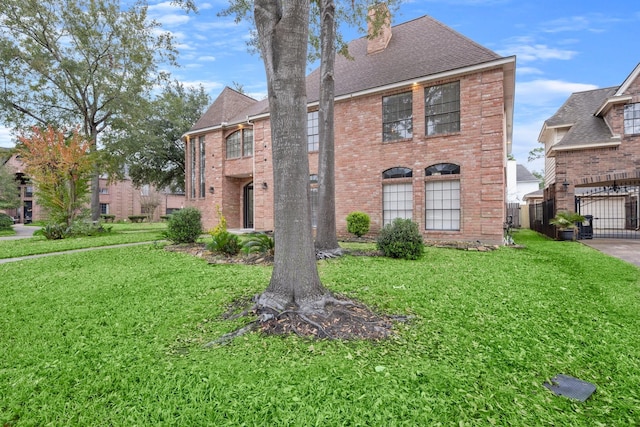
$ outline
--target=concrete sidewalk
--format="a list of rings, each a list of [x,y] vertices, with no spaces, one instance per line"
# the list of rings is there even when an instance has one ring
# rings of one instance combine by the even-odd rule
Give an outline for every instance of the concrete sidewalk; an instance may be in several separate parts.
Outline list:
[[[23,224],[14,224],[13,228],[17,235],[9,236],[0,236],[0,240],[14,240],[32,237],[35,232],[42,227],[36,226],[26,226]]]
[[[616,239],[596,238],[594,239],[589,239],[579,240],[579,242],[611,256],[618,258],[640,267],[640,239]]]

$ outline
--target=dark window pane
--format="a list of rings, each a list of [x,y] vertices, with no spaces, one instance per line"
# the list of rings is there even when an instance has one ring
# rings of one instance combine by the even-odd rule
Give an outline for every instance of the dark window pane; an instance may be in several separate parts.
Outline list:
[[[391,141],[399,139],[412,138],[412,91],[400,94],[383,97],[382,101],[383,113],[383,141]]]
[[[460,132],[460,89],[459,82],[453,82],[448,84],[433,86],[425,89],[425,121],[426,135],[433,135],[457,132]]]

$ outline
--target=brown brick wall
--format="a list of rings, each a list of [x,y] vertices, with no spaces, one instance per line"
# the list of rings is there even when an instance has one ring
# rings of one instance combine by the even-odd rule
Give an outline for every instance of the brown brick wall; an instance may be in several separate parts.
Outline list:
[[[413,172],[414,207],[413,220],[418,223],[426,238],[441,239],[478,240],[497,243],[502,241],[502,225],[505,214],[505,146],[503,92],[503,70],[499,68],[460,77],[461,105],[461,131],[452,134],[425,137],[424,100],[424,85],[414,85],[404,89],[358,97],[336,103],[335,110],[336,176],[336,213],[338,234],[346,235],[346,215],[355,210],[365,211],[371,218],[371,233],[376,233],[382,226],[382,171],[399,166],[411,168]],[[254,122],[254,141],[253,176],[237,178],[247,172],[247,159],[224,162],[223,143],[223,131],[217,130],[207,135],[207,160],[216,159],[214,168],[207,168],[207,187],[211,181],[216,189],[214,196],[208,194],[204,199],[188,200],[189,204],[202,210],[205,227],[211,228],[216,225],[215,204],[222,206],[229,228],[239,228],[242,224],[242,187],[253,180],[254,184],[255,230],[273,230],[273,188],[270,125],[268,119]],[[461,181],[461,230],[453,232],[425,231],[424,208],[424,188],[426,179],[449,179],[445,177],[425,177],[424,168],[437,163],[453,163],[461,165],[461,175],[448,178]],[[392,142],[382,142],[382,96],[408,91],[413,92],[413,135],[411,139]],[[310,173],[317,173],[317,153],[310,153]],[[438,84],[454,81],[450,79],[431,83]],[[231,129],[224,131],[225,136],[231,133]],[[263,181],[267,183],[267,190],[262,187]]]

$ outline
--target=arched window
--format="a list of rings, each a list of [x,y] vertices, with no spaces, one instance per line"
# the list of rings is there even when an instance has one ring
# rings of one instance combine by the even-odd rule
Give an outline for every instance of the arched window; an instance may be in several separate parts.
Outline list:
[[[450,175],[456,174],[460,174],[460,166],[456,164],[448,163],[442,163],[438,164],[432,165],[425,169],[425,176]]]
[[[241,129],[229,135],[226,139],[226,158],[228,159],[239,158],[241,154],[241,138],[242,134]]]
[[[461,193],[460,180],[457,178],[453,179],[428,179],[425,183],[425,230],[460,231],[461,213],[460,207],[461,203]],[[447,163],[442,163],[430,166],[425,169],[425,177],[433,177],[445,175],[460,175],[460,166],[455,164]]]
[[[413,205],[413,193],[412,182],[383,182],[383,225],[391,223],[395,218],[412,219]],[[385,170],[382,174],[383,180],[398,178],[412,178],[412,169],[403,167],[395,167]]]
[[[395,167],[386,170],[382,172],[383,179],[398,178],[408,178],[412,177],[412,170],[408,168],[402,167]]]

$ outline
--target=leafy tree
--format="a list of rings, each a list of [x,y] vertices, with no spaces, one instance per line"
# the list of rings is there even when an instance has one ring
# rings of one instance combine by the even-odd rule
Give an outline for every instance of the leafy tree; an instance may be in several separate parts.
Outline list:
[[[109,127],[114,118],[127,111],[134,111],[162,73],[157,73],[157,65],[163,58],[173,62],[175,54],[169,34],[158,32],[159,24],[148,18],[146,0],[135,2],[129,9],[123,9],[120,0],[3,0],[0,4],[0,114],[6,124],[21,129],[25,124],[50,125],[60,127],[73,123],[80,123],[82,133],[90,143],[92,152],[96,150],[98,135]],[[93,220],[99,219],[99,175],[97,167],[93,173],[91,207]]]
[[[14,171],[6,164],[0,164],[0,209],[12,209],[20,206],[20,196],[17,181],[16,183]]]
[[[544,157],[545,156],[544,147],[537,147],[529,151],[528,157],[528,161],[530,162]]]
[[[185,170],[185,153],[181,137],[198,120],[210,103],[210,98],[202,86],[195,88],[187,88],[175,80],[172,84],[167,85],[157,97],[132,111],[133,115],[114,120],[113,127],[105,139],[105,148],[106,160],[110,168],[110,176],[121,177],[125,169],[135,185],[153,184],[157,188],[169,188],[173,191],[184,190]]]
[[[45,130],[34,127],[31,136],[22,135],[18,138],[21,144],[18,148],[27,173],[35,185],[38,201],[48,213],[51,221],[55,224],[63,224],[69,229],[86,204],[89,191],[89,183],[94,163],[90,153],[91,143],[75,128],[70,135],[62,130],[57,130],[50,126]]]

